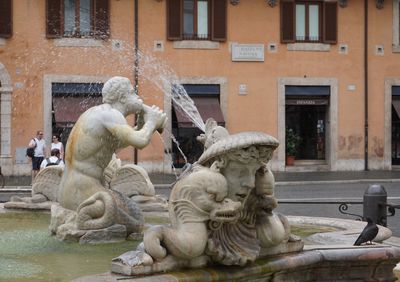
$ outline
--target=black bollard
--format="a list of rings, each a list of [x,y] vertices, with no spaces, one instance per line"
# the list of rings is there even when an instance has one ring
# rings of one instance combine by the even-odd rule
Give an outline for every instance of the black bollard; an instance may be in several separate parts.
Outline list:
[[[363,221],[370,217],[374,223],[387,227],[387,210],[386,206],[387,202],[387,193],[385,189],[382,185],[377,184],[373,184],[368,187],[365,191],[363,198]]]

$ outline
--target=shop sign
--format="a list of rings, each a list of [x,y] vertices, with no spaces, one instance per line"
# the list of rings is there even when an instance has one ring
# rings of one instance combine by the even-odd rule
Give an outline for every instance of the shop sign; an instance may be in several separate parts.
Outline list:
[[[263,62],[264,60],[264,44],[233,44],[232,47],[232,61],[258,61]]]
[[[318,99],[290,99],[286,100],[286,105],[326,105],[328,104],[328,100]]]

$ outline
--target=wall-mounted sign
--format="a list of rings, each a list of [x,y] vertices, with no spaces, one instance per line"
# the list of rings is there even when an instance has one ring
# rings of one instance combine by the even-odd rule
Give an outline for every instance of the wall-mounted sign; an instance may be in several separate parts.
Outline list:
[[[264,44],[233,44],[232,47],[232,61],[258,61],[263,62],[264,60]]]
[[[328,100],[322,99],[288,99],[285,101],[286,105],[328,105]]]

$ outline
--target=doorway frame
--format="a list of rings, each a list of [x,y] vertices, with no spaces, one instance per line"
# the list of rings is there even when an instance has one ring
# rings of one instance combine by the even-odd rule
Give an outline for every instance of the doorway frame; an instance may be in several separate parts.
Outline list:
[[[14,173],[11,150],[11,131],[12,109],[12,98],[13,90],[12,81],[8,71],[6,67],[0,62],[0,82],[1,80],[0,89],[0,153],[0,165],[2,169],[2,173],[5,175],[10,175]]]
[[[286,171],[285,158],[285,129],[286,125],[285,123],[286,107],[285,86],[329,86],[330,88],[329,106],[327,110],[326,139],[326,154],[325,158],[329,170],[333,171],[337,171],[337,158],[338,134],[337,136],[338,119],[337,115],[338,111],[338,83],[336,78],[314,78],[292,77],[282,77],[278,79],[278,121],[277,119],[278,127],[278,140],[280,144],[277,154],[277,160],[274,166],[278,171]]]
[[[370,161],[370,167],[373,168],[377,167],[380,169],[386,169],[391,170],[392,168],[392,121],[391,106],[392,108],[392,86],[400,86],[400,78],[385,78],[384,95],[385,95],[384,108],[384,155],[383,164],[379,165]]]

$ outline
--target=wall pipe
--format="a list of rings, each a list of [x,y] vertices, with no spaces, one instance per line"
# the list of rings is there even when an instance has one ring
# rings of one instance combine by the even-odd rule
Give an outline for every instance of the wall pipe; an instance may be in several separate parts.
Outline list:
[[[364,92],[365,90],[364,97],[364,122],[365,126],[364,137],[364,146],[365,144],[364,151],[364,170],[367,171],[369,170],[368,163],[368,1],[370,0],[364,0]]]
[[[137,95],[139,95],[139,57],[138,50],[139,46],[138,31],[138,0],[134,0],[134,57],[135,55],[134,62],[134,88]],[[138,165],[138,150],[135,146],[134,151],[134,164]],[[135,122],[136,124],[137,117],[135,118]]]

